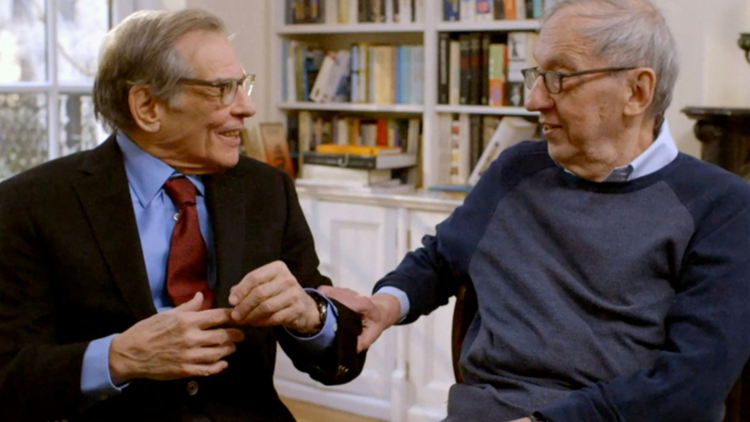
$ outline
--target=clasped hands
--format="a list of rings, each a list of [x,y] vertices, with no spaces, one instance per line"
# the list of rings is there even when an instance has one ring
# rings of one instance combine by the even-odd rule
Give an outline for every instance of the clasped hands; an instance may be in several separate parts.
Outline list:
[[[275,261],[250,272],[230,290],[229,302],[234,308],[224,308],[201,310],[202,294],[198,292],[192,300],[170,310],[159,313],[137,323],[127,330],[113,338],[109,350],[109,366],[111,378],[115,385],[121,385],[133,379],[142,378],[165,380],[214,375],[226,369],[228,365],[224,358],[236,351],[235,343],[240,342],[245,338],[241,330],[234,328],[220,328],[219,326],[230,323],[257,326],[273,326],[280,325],[303,334],[316,331],[320,324],[320,316],[316,303],[302,288],[283,262]]]

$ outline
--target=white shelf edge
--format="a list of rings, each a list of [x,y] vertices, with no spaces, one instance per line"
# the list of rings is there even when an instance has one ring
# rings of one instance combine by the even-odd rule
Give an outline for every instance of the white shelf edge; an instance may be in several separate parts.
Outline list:
[[[285,102],[278,105],[279,109],[286,110],[317,110],[328,111],[361,112],[392,113],[412,113],[416,114],[423,113],[424,108],[422,105],[404,104],[385,105],[383,104],[349,103],[325,103],[303,102]]]
[[[528,19],[526,20],[505,20],[483,21],[462,22],[460,21],[442,21],[437,23],[437,30],[441,32],[463,32],[467,31],[471,32],[488,31],[509,31],[532,30],[538,30],[541,22],[537,19]]]
[[[522,116],[537,117],[540,113],[529,111],[522,107],[501,107],[479,106],[455,105],[435,105],[436,112],[441,113],[456,113],[479,114],[509,115]]]
[[[387,23],[357,23],[355,24],[297,24],[283,25],[276,31],[277,35],[314,34],[360,33],[366,34],[379,33],[422,33],[425,29],[425,25],[420,23],[399,24]]]

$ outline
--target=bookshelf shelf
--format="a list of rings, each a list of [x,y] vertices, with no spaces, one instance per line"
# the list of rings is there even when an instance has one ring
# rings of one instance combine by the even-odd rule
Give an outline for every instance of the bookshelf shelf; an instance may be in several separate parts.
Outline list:
[[[328,111],[355,112],[378,113],[402,113],[419,114],[423,113],[424,109],[423,105],[400,104],[388,105],[381,104],[357,103],[323,103],[301,102],[285,102],[278,105],[279,109],[284,110],[305,110]]]
[[[399,24],[377,23],[361,23],[357,24],[303,24],[283,25],[277,30],[277,35],[340,34],[358,33],[363,34],[392,33],[423,33],[425,29],[425,24]]]
[[[531,112],[522,107],[501,107],[479,106],[453,105],[435,105],[435,111],[439,113],[462,113],[471,114],[494,115],[504,115],[538,117],[538,112]]]
[[[534,31],[538,29],[540,23],[538,19],[529,19],[527,20],[508,20],[486,21],[460,22],[446,22],[442,21],[437,23],[437,30],[441,32],[491,32],[495,31],[499,32],[516,31]]]
[[[439,82],[440,40],[459,41],[459,37],[482,33],[493,33],[490,44],[505,44],[508,37],[495,35],[505,33],[538,31],[540,19],[452,21],[444,21],[444,0],[398,0],[400,4],[419,5],[420,9],[412,9],[412,21],[398,21],[388,8],[393,0],[383,1],[386,6],[385,22],[357,23],[359,0],[349,0],[348,23],[338,23],[339,16],[331,11],[348,0],[319,0],[326,5],[323,22],[291,24],[285,6],[298,0],[271,1],[272,22],[269,29],[273,39],[271,67],[274,121],[287,122],[290,117],[299,118],[299,112],[311,112],[313,120],[328,112],[338,113],[340,117],[366,118],[370,120],[391,119],[421,119],[419,153],[422,162],[418,177],[422,187],[441,185],[450,171],[443,159],[452,155],[446,149],[454,148],[444,138],[453,132],[444,123],[447,114],[457,114],[459,119],[468,117],[471,122],[481,121],[482,128],[497,124],[501,116],[518,116],[532,119],[538,117],[538,113],[528,111],[521,107],[493,107],[485,105],[454,105],[442,104]],[[289,71],[298,59],[289,53],[289,48],[307,44],[313,48],[339,52],[350,48],[355,44],[362,48],[421,46],[421,77],[410,77],[411,87],[418,83],[422,89],[417,91],[422,99],[420,104],[331,103],[292,101],[298,97],[298,88],[292,89],[290,85],[298,82],[290,77]],[[485,138],[487,130],[470,130],[474,126],[468,124],[470,136]],[[369,97],[373,91],[371,85],[366,91]],[[395,91],[389,97],[397,98]],[[370,67],[366,75],[375,70]],[[290,92],[295,92],[294,97],[289,97]],[[395,18],[391,24],[389,16]],[[471,148],[478,148],[474,142]],[[472,103],[481,101],[466,100]],[[370,50],[367,57],[374,53]]]

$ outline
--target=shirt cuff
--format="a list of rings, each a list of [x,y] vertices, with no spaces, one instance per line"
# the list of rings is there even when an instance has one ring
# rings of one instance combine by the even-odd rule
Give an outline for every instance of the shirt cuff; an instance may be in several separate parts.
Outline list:
[[[109,368],[109,351],[111,342],[115,334],[109,336],[91,341],[88,346],[84,354],[83,361],[81,379],[81,391],[86,405],[90,406],[107,399],[112,396],[119,394],[128,384],[118,387],[113,384]]]
[[[326,319],[323,326],[319,332],[312,336],[308,337],[301,337],[292,333],[291,331],[285,328],[286,331],[294,338],[309,352],[313,354],[317,354],[322,352],[332,345],[333,345],[337,329],[338,311],[333,303],[323,294],[312,288],[305,288],[304,290],[316,294],[325,299],[328,304]]]
[[[396,297],[399,301],[400,305],[400,318],[397,323],[401,322],[405,319],[408,314],[410,307],[410,303],[407,294],[403,291],[395,287],[389,286],[385,286],[374,293],[384,293],[389,294]]]

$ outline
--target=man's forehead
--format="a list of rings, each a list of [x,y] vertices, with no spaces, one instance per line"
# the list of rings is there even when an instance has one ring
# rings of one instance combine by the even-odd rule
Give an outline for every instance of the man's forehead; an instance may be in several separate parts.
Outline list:
[[[556,15],[546,22],[540,33],[534,54],[537,61],[543,67],[566,67],[570,68],[582,60],[592,56],[593,44],[582,35],[578,29],[586,24],[586,19],[574,15],[561,13],[561,15]]]
[[[179,38],[175,47],[181,58],[196,74],[191,76],[210,80],[219,79],[236,78],[241,77],[243,73],[241,65],[237,59],[236,54],[230,42],[222,33],[210,31],[190,31]]]

